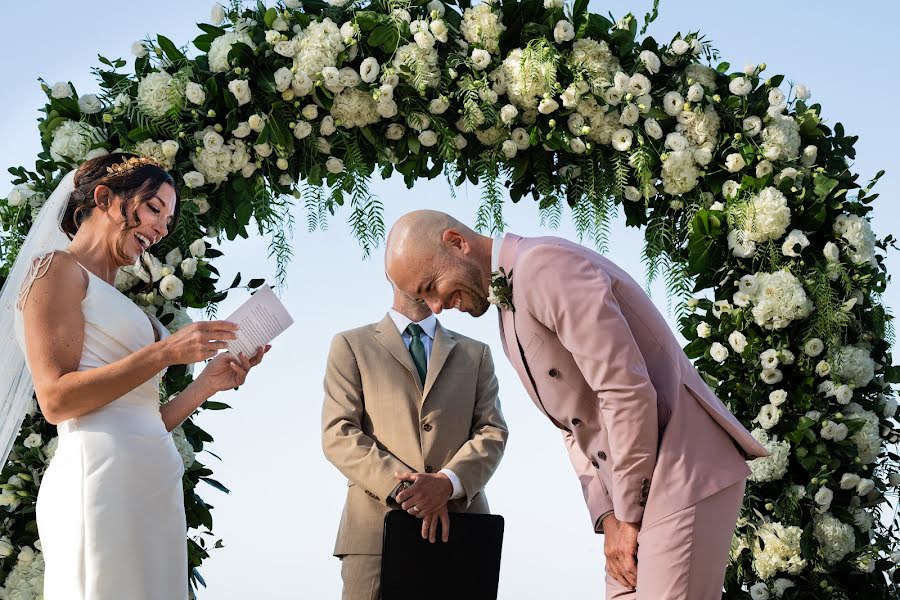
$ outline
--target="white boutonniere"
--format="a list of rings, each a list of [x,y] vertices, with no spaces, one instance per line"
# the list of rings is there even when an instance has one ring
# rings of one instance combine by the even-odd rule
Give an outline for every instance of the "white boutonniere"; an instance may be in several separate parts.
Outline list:
[[[508,275],[502,267],[497,271],[492,272],[488,300],[492,304],[498,306],[498,308],[508,310],[515,312],[515,308],[512,302],[512,270]]]

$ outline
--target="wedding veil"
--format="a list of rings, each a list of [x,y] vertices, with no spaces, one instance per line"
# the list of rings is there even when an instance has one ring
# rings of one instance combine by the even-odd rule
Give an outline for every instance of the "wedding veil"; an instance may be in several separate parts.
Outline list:
[[[68,246],[69,240],[60,227],[70,195],[74,190],[74,171],[70,171],[63,179],[40,210],[19,252],[0,293],[0,450],[2,454],[2,466],[8,457],[34,393],[32,377],[27,367],[23,351],[16,339],[15,326],[15,313],[20,290],[32,273],[33,259],[52,251],[64,249]]]

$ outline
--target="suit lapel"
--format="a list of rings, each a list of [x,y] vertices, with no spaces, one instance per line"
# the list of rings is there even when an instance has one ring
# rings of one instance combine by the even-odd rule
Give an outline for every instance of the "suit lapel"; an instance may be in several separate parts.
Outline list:
[[[426,377],[423,396],[423,401],[430,391],[457,342],[450,333],[438,322],[435,332],[435,337],[433,341]]]
[[[396,326],[390,316],[386,315],[384,319],[376,326],[376,338],[395,358],[399,362],[407,369],[415,382],[420,393],[423,391],[423,386],[408,349],[406,347]]]

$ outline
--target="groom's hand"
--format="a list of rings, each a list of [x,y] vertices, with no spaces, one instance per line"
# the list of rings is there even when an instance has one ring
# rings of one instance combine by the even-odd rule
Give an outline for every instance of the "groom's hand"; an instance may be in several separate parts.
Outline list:
[[[446,509],[446,505],[452,494],[453,490],[452,483],[446,475],[441,473],[430,474],[426,473],[395,473],[395,477],[401,481],[408,481],[412,483],[410,487],[397,494],[396,500],[409,514],[421,518],[428,516],[435,516],[442,508]]]
[[[605,539],[604,546],[604,551],[606,558],[606,569],[608,574],[622,585],[630,589],[635,589],[637,581],[637,538],[639,531],[639,524],[618,521],[613,513],[603,519],[603,530]]]
[[[446,543],[449,538],[449,530],[450,526],[448,509],[446,503],[435,515],[429,515],[423,518],[422,523],[422,539],[428,539],[431,543],[435,543],[437,538],[436,532],[438,523],[440,523],[441,531],[441,540]]]

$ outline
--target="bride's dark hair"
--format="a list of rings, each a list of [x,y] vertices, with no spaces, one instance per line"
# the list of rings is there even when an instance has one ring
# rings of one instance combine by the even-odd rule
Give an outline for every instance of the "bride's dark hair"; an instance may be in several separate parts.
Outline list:
[[[169,232],[174,231],[178,223],[181,207],[179,191],[172,176],[162,168],[153,164],[144,164],[125,170],[108,170],[138,156],[122,152],[114,152],[85,161],[77,170],[74,177],[74,190],[70,195],[60,227],[69,238],[73,238],[85,220],[90,217],[96,205],[94,196],[96,188],[103,185],[122,198],[121,211],[125,223],[121,238],[116,246],[120,246],[125,238],[124,234],[140,225],[140,221],[137,212],[138,208],[156,196],[161,186],[167,183],[175,190],[176,202],[172,223],[169,227]]]

